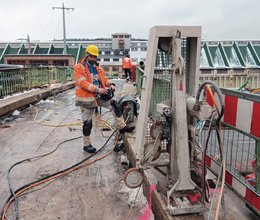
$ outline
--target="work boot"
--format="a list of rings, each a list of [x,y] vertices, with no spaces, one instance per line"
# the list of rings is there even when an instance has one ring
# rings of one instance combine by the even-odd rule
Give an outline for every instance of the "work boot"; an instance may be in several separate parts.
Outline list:
[[[121,134],[127,132],[127,133],[132,132],[135,128],[135,126],[129,126],[127,125],[121,129],[119,129],[119,131]]]
[[[85,147],[84,145],[83,150],[89,153],[95,153],[96,152],[96,148],[94,148],[91,144],[86,146]]]

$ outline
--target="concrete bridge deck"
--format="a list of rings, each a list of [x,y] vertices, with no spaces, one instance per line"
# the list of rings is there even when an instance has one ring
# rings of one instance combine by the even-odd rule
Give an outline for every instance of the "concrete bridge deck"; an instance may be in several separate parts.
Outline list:
[[[48,94],[43,95],[47,91],[43,90],[8,99],[0,101],[0,111],[4,111],[7,107],[13,110],[35,102],[50,95],[55,95],[45,101],[23,110],[20,114],[2,117],[0,122],[0,147],[2,155],[0,162],[0,206],[2,207],[10,194],[6,176],[11,165],[21,160],[50,152],[61,143],[69,139],[74,139],[63,144],[53,153],[40,159],[20,164],[13,169],[10,174],[12,181],[13,188],[16,189],[38,179],[64,169],[85,159],[89,155],[82,151],[81,128],[78,124],[81,120],[79,109],[74,104],[74,90],[66,88],[74,85],[68,85],[48,90]],[[127,190],[121,180],[128,167],[124,166],[120,163],[120,153],[113,152],[112,140],[108,144],[96,157],[100,157],[112,152],[108,157],[91,165],[85,164],[86,166],[61,178],[53,180],[34,189],[19,197],[19,219],[94,219],[108,220],[113,219],[138,219],[141,215],[141,211],[145,204],[141,197],[140,191],[136,200],[137,191]],[[225,192],[227,219],[234,219],[238,216],[242,219],[258,219],[252,212],[248,210],[240,200],[226,188]],[[152,194],[153,213],[156,219],[202,219],[206,216],[181,216],[171,217],[166,210],[165,198],[159,189]],[[135,165],[138,148],[135,144],[135,133],[124,135],[123,137],[130,162]],[[105,143],[110,131],[101,132],[97,118],[93,132],[93,143],[98,149]],[[162,176],[154,170],[145,171],[145,181],[143,186],[146,197],[150,183],[158,184],[158,179],[163,180]],[[130,84],[125,84],[117,82],[119,90],[118,96],[135,93],[135,88]],[[7,214],[10,219],[14,216],[13,205]],[[107,121],[111,120],[111,115],[105,114],[103,119]],[[132,209],[128,206],[130,201],[135,204]],[[14,107],[10,107],[12,100]],[[106,112],[102,108],[102,113]]]

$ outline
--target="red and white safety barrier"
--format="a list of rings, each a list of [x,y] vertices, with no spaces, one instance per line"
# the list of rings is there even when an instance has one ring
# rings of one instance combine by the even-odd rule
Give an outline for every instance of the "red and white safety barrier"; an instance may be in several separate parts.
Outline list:
[[[231,126],[237,129],[246,133],[254,136],[260,139],[260,102],[253,100],[240,98],[240,97],[226,91],[223,95],[223,100],[225,105],[224,114],[222,121]],[[233,173],[229,170],[225,170],[225,183],[241,196],[247,204],[252,208],[260,215],[260,196],[256,192],[252,186],[250,186],[250,181],[245,178],[241,176],[240,178],[244,178],[244,181],[240,179]],[[210,157],[211,156],[206,155],[205,157],[206,165],[213,173],[217,175],[220,169],[220,164]],[[207,101],[209,105],[213,106],[213,101],[208,93],[207,95]],[[214,95],[218,108],[220,108],[219,100],[216,93]],[[202,159],[202,155],[200,155],[200,159]]]
[[[226,170],[225,173],[225,183],[231,188],[238,193],[248,205],[252,208],[259,214],[260,214],[260,196],[257,195],[255,191],[251,190],[251,188],[244,183],[233,175],[230,171]],[[205,159],[207,168],[213,172],[216,176],[219,173],[220,167],[219,163],[218,163],[209,156],[207,154]],[[202,159],[202,154],[198,154],[198,158],[201,159]]]
[[[260,103],[255,101],[248,100],[236,97],[237,96],[223,95],[225,106],[223,121],[228,124],[242,131],[257,137],[260,137]]]
[[[230,125],[242,131],[252,135],[256,137],[260,138],[260,102],[244,99],[240,98],[236,96],[232,95],[223,94],[223,98],[225,106],[224,113],[224,117],[223,115],[222,121],[229,125]],[[213,107],[213,103],[209,95],[207,95],[207,102]],[[218,98],[216,92],[214,95],[217,102],[219,106],[220,107]]]

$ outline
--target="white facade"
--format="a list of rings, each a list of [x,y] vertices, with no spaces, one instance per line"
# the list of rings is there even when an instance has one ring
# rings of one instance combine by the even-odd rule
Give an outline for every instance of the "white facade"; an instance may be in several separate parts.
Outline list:
[[[147,48],[148,41],[134,41],[136,40],[132,41],[132,45],[130,51],[130,55],[134,64],[138,64],[140,61],[144,61],[145,63]]]

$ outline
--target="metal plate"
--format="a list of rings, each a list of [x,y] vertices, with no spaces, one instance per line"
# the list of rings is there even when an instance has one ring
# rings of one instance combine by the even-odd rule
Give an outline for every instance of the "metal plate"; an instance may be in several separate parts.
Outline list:
[[[142,185],[144,178],[143,174],[139,169],[135,168],[130,168],[125,174],[123,179],[125,184],[130,188],[136,188]]]

